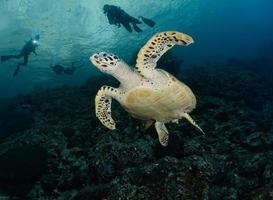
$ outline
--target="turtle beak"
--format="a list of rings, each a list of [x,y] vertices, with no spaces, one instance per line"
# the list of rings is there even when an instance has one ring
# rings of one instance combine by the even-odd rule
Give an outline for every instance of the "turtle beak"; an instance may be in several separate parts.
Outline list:
[[[119,61],[118,57],[112,54],[104,52],[99,52],[101,53],[96,53],[91,56],[90,59],[91,63],[97,67],[103,67],[103,68],[111,66],[116,66],[117,62]]]
[[[107,67],[107,64],[103,62],[102,58],[101,60],[101,55],[97,53],[95,54],[94,54],[89,58],[91,59],[89,59],[92,64],[98,68],[103,67]]]
[[[93,54],[92,57],[91,55],[89,59],[92,64],[96,66],[100,64],[99,60],[99,56],[98,53]]]

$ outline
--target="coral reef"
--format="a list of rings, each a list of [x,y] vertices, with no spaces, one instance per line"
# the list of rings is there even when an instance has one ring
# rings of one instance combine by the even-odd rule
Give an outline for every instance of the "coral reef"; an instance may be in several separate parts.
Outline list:
[[[50,90],[36,91],[28,95],[20,96],[11,105],[15,108],[21,107],[34,115],[32,125],[23,127],[6,136],[0,144],[0,186],[6,185],[0,192],[13,199],[44,200],[88,200],[92,199],[117,200],[129,199],[133,200],[146,199],[241,199],[250,200],[273,199],[273,124],[272,120],[273,112],[273,87],[272,80],[268,80],[246,68],[235,67],[228,65],[217,67],[213,65],[201,66],[185,70],[179,78],[189,85],[197,95],[198,105],[192,115],[207,134],[202,135],[184,120],[177,124],[168,124],[171,139],[167,147],[162,147],[159,143],[153,126],[145,131],[143,123],[130,117],[119,105],[114,103],[112,114],[118,125],[118,129],[113,131],[105,129],[96,118],[94,111],[94,96],[97,90],[106,80],[99,77],[91,79],[80,87],[64,87]],[[24,185],[19,183],[23,180],[27,180]],[[13,114],[12,121],[17,116]]]
[[[0,140],[4,138],[8,135],[31,128],[32,124],[34,121],[34,116],[32,112],[31,112],[25,107],[23,107],[27,105],[19,106],[15,106],[11,104],[13,103],[8,102],[0,102],[1,103],[2,103],[2,108],[0,108],[0,127],[1,131],[0,136]]]

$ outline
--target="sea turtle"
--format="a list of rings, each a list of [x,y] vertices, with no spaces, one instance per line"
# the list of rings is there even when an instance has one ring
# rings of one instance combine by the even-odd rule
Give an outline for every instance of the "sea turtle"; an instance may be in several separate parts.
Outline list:
[[[115,55],[104,52],[94,54],[90,57],[90,61],[101,71],[111,75],[117,79],[120,83],[119,89],[108,86],[102,86],[95,97],[95,103],[96,115],[104,126],[110,129],[116,129],[115,123],[111,116],[111,105],[112,99],[117,100],[127,112],[137,119],[146,120],[155,120],[155,126],[161,145],[167,146],[169,137],[169,133],[165,126],[165,123],[172,122],[178,122],[178,119],[185,118],[193,125],[203,132],[201,128],[196,124],[189,114],[196,106],[196,99],[193,93],[189,87],[164,70],[156,68],[157,62],[164,53],[175,45],[187,46],[193,43],[192,37],[183,33],[172,31],[156,33],[144,46],[138,53],[135,70],[131,70],[129,66],[122,60]]]

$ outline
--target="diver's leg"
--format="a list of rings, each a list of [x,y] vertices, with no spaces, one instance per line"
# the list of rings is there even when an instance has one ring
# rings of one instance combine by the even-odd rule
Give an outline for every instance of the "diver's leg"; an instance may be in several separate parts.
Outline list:
[[[10,55],[6,56],[1,56],[1,63],[2,63],[12,58],[12,56]]]
[[[126,28],[127,31],[131,33],[132,31],[132,29],[129,23],[123,23],[121,24],[125,27],[123,28]]]
[[[152,20],[144,17],[143,16],[139,16],[140,19],[147,25],[151,27],[154,27],[156,23]]]
[[[24,55],[24,63],[23,61],[22,65],[25,66],[28,64],[28,55]]]
[[[15,77],[19,72],[21,66],[26,66],[28,63],[28,55],[24,55],[24,62],[23,63],[19,63],[18,62],[17,67],[14,73],[13,72],[13,77]]]
[[[18,63],[16,69],[13,74],[13,78],[14,77],[18,74],[20,69],[21,63]]]
[[[142,30],[134,23],[132,23],[133,27],[136,32],[142,32]]]
[[[136,24],[142,24],[142,22],[136,18],[132,17],[133,16],[128,16],[128,21]]]
[[[23,56],[20,54],[17,55],[13,55],[1,56],[1,63],[2,63],[10,59],[14,59],[13,58],[17,59]]]

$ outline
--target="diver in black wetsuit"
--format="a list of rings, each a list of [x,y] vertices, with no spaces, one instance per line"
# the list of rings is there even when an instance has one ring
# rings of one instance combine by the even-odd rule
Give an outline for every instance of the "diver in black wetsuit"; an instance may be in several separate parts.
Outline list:
[[[119,7],[113,5],[109,5],[107,4],[103,6],[104,15],[105,13],[108,18],[109,24],[113,24],[119,27],[122,25],[127,31],[132,32],[132,29],[130,24],[132,24],[133,28],[136,32],[142,32],[142,30],[136,25],[142,23],[140,20],[135,18],[131,16]],[[141,16],[139,18],[146,24],[151,27],[155,26],[155,22],[149,19],[148,19]]]
[[[38,47],[38,42],[40,38],[39,34],[38,36],[37,34],[33,40],[32,38],[28,41],[27,41],[23,47],[18,55],[13,55],[1,56],[1,63],[13,58],[18,59],[22,57],[24,57],[24,61],[22,63],[18,63],[16,69],[13,74],[13,77],[15,77],[18,73],[20,69],[21,66],[26,66],[28,63],[28,58],[31,53],[35,53],[33,54],[37,55],[36,51],[37,45]]]
[[[51,65],[50,66],[57,76],[58,75],[73,75],[75,71],[76,68],[75,67],[74,62],[72,62],[71,67],[65,67],[59,64],[55,64]]]

